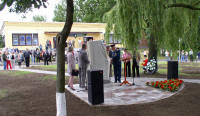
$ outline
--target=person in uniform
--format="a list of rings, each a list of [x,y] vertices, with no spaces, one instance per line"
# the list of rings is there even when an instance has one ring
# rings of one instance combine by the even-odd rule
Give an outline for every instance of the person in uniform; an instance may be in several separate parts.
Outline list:
[[[117,83],[117,80],[120,84],[121,82],[121,63],[120,54],[120,50],[115,48],[115,45],[111,45],[112,49],[112,62],[114,67],[114,71],[115,83]]]

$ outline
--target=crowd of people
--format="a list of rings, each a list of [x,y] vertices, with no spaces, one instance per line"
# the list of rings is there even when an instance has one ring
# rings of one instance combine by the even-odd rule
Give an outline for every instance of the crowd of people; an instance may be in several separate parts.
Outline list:
[[[177,51],[178,57],[177,55],[178,62],[180,58],[180,62],[190,62],[188,61],[192,62],[196,60],[196,61],[200,60],[200,51],[198,52],[197,53],[196,58],[192,49],[188,50],[185,50]],[[164,57],[165,56],[167,60],[169,60],[174,59],[172,57],[174,56],[172,55],[173,53],[168,51],[167,49],[164,53]]]
[[[52,62],[53,52],[52,50],[47,50],[43,51],[42,49],[37,48],[34,50],[27,50],[29,49],[24,50],[12,49],[7,49],[7,48],[0,51],[0,62],[2,62],[4,69],[5,70],[10,70],[15,69],[15,66],[17,63],[19,67],[21,67],[22,63],[25,63],[26,67],[29,67],[30,65],[30,63],[35,64],[37,64],[41,62],[41,59],[44,63],[44,65],[48,65],[50,61],[51,62]]]
[[[139,70],[139,64],[141,57],[140,58],[140,53],[136,51],[136,49],[132,50],[134,51],[132,55],[127,49],[124,49],[123,54],[121,54],[121,49],[115,47],[115,45],[110,45],[112,46],[106,46],[107,55],[109,56],[110,60],[110,72],[109,76],[112,77],[112,70],[114,70],[114,73],[115,83],[119,82],[120,83],[121,83],[121,79],[122,63],[123,61],[126,70],[124,70],[124,72],[125,76],[130,77],[140,77]],[[87,47],[86,44],[82,44],[82,48],[79,52],[78,50],[78,56],[79,74],[79,80],[80,78],[79,87],[82,88],[87,88],[86,85],[86,76],[87,68],[90,62],[88,58],[87,49],[86,51]],[[67,57],[68,66],[67,71],[69,73],[70,77],[68,84],[68,88],[69,86],[73,91],[74,89],[73,84],[74,76],[76,75],[73,75],[73,70],[77,70],[75,68],[75,60],[76,62],[75,52],[72,46],[71,46],[68,48]],[[132,84],[134,85],[134,80]],[[132,70],[131,69],[132,66]],[[132,75],[131,73],[132,72]]]
[[[180,53],[180,61],[183,62],[188,62],[190,58],[190,60],[192,63],[195,59],[194,54],[192,49],[191,48],[189,52],[187,51],[182,50]],[[196,61],[199,59],[200,59],[200,51],[198,54],[197,52]],[[178,57],[178,59],[179,59],[179,58]]]

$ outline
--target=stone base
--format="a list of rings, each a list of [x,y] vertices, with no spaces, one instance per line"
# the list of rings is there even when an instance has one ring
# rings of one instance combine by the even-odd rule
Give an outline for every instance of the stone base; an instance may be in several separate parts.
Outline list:
[[[152,102],[167,98],[175,94],[176,94],[176,92],[172,93],[174,92],[162,91],[162,90],[147,86],[144,84],[148,81],[156,81],[149,78],[135,78],[135,84],[137,85],[132,86],[126,85],[120,86],[120,83],[115,83],[111,82],[111,83],[104,84],[104,103],[99,105],[108,106],[125,105],[136,104]],[[75,84],[74,87],[76,89],[75,91],[70,89],[67,85],[66,88],[66,89],[77,97],[79,98],[90,105],[91,105],[88,101],[88,91],[84,89],[79,88],[79,84]],[[133,83],[129,81],[133,79],[131,78],[129,78],[127,80],[131,83]],[[111,81],[115,80],[112,77]]]

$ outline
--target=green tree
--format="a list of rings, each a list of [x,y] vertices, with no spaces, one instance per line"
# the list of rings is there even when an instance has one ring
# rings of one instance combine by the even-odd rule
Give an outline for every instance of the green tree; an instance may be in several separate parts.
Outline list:
[[[65,43],[69,34],[70,33],[73,22],[73,15],[74,11],[73,0],[66,0],[67,4],[66,13],[66,17],[65,24],[61,32],[56,36],[57,56],[57,71],[56,90],[56,94],[57,112],[57,116],[66,116],[66,106],[65,89],[65,62],[64,58],[65,58],[64,54],[65,48]],[[20,13],[26,13],[26,12],[31,10],[33,7],[38,8],[39,8],[42,6],[46,7],[47,0],[7,0],[1,0],[0,5],[0,10],[1,10],[6,6],[10,7],[10,11]]]
[[[67,6],[66,1],[65,0],[61,0],[61,3],[57,4],[54,11],[54,16],[53,21],[62,22],[64,22],[66,18],[66,10],[65,10]]]
[[[47,7],[46,3],[47,5],[47,0],[30,0],[32,1],[28,0],[16,0],[18,1],[14,0],[1,0],[0,5],[0,11],[4,9],[6,5],[7,6],[10,7],[10,12],[23,13],[25,13],[32,10],[34,8],[38,8],[38,10],[41,6],[42,7],[46,8]]]
[[[74,0],[74,21],[79,22],[103,22],[103,15],[111,9],[115,4],[116,3],[115,0]],[[65,0],[61,0],[61,4],[60,2],[56,7],[54,11],[54,16],[53,21],[63,22],[65,20],[66,14],[64,9],[66,8],[66,4]]]
[[[33,16],[33,21],[36,22],[46,22],[46,20],[47,20],[45,16],[35,15],[37,16]]]
[[[149,56],[150,60],[153,57],[157,59],[157,52],[160,47],[166,46],[166,48],[176,50],[178,49],[179,39],[181,37],[185,44],[189,40],[187,39],[191,40],[190,43],[187,43],[187,46],[193,47],[193,44],[197,42],[197,35],[198,29],[197,27],[198,23],[198,19],[200,7],[200,0],[116,0],[117,2],[115,6],[111,10],[105,14],[104,19],[107,23],[106,34],[107,39],[111,31],[114,31],[115,37],[117,39],[122,39],[124,46],[128,47],[128,48],[132,49],[138,45],[140,38],[145,35],[149,42]]]
[[[103,15],[111,9],[116,3],[116,1],[114,0],[76,0],[75,3],[75,10],[76,20],[78,20],[82,22],[103,22]]]

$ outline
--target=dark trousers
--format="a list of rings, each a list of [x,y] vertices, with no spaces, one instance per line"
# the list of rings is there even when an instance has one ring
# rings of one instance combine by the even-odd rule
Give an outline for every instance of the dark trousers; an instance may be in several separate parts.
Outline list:
[[[131,64],[129,60],[127,63],[126,61],[126,67],[125,66],[125,62],[124,65],[124,76],[126,74],[126,77],[129,76],[127,77],[131,77],[131,66],[130,68]],[[126,69],[126,73],[125,72],[125,67]],[[127,74],[127,72],[128,72],[128,73]]]
[[[87,67],[80,67],[79,70],[80,77],[79,75],[80,81],[80,85],[78,85],[82,88],[85,88],[87,85],[87,76],[86,78],[87,74],[86,75],[87,71]]]
[[[193,55],[190,55],[190,61],[193,62]]]
[[[139,72],[139,66],[136,61],[137,60],[133,60],[133,64],[132,68],[133,72],[133,77],[135,77],[135,71],[136,69],[137,77],[140,77]]]
[[[30,62],[30,58],[25,58],[26,67],[29,67]]]
[[[119,81],[120,83],[121,81],[121,63],[119,64],[113,64],[114,68],[114,72],[115,82]]]
[[[48,60],[45,59],[44,61],[44,65],[48,65]]]
[[[112,77],[112,64],[111,62],[110,67],[109,77]]]

